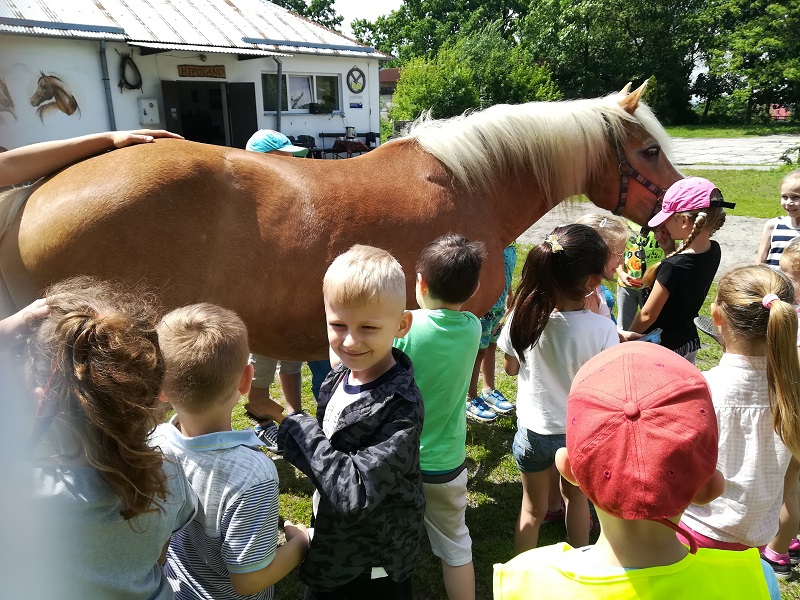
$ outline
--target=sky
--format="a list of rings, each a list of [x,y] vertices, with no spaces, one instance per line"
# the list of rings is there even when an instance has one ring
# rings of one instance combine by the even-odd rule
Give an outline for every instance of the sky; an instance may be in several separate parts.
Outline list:
[[[342,31],[347,37],[352,37],[352,31],[349,24],[354,20],[361,18],[373,21],[379,16],[387,14],[403,5],[401,0],[335,0],[334,7],[337,14],[343,16]]]

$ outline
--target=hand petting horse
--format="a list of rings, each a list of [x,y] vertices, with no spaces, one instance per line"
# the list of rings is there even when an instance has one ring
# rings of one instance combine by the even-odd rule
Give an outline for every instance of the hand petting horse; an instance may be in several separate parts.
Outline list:
[[[644,85],[633,93],[588,100],[496,106],[455,119],[419,122],[409,134],[357,158],[337,161],[301,160],[170,139],[110,152],[75,164],[39,185],[0,196],[0,224],[9,221],[8,230],[0,230],[0,318],[31,302],[47,284],[78,273],[147,284],[158,294],[165,310],[203,300],[234,309],[248,325],[252,351],[282,359],[313,359],[327,356],[321,281],[332,259],[355,243],[378,245],[395,255],[408,273],[409,304],[413,306],[414,264],[422,247],[448,230],[485,243],[488,252],[478,292],[465,308],[482,316],[500,295],[504,282],[502,249],[563,199],[584,194],[599,206],[644,224],[655,211],[662,191],[681,178],[661,149],[668,136],[640,98]]]

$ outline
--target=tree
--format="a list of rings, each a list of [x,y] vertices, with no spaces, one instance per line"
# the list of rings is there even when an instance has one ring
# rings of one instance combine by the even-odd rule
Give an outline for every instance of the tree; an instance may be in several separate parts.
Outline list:
[[[533,56],[549,65],[555,79],[565,96],[572,98],[603,95],[621,87],[628,81],[641,81],[655,75],[659,87],[655,109],[661,118],[669,122],[681,122],[689,116],[690,80],[698,50],[697,41],[702,25],[696,15],[707,4],[707,0],[534,0],[529,11],[519,26],[521,43],[529,47]]]
[[[305,0],[271,0],[271,2],[286,9],[296,13],[330,29],[338,31],[343,20],[342,16],[337,15],[333,6],[335,0],[310,0],[310,4]]]
[[[559,90],[551,79],[548,67],[536,64],[526,49],[502,36],[502,23],[495,23],[479,32],[459,37],[442,47],[431,61],[415,57],[403,69],[393,100],[392,119],[412,120],[428,109],[434,118],[452,117],[472,108],[483,108],[500,103],[519,103],[537,100],[553,100],[561,97]]]
[[[415,57],[430,57],[436,54],[441,47],[458,36],[480,31],[488,25],[496,23],[503,38],[512,39],[516,34],[516,27],[519,19],[528,9],[528,2],[524,0],[497,0],[489,3],[484,0],[405,0],[400,8],[372,22],[362,19],[354,21],[352,25],[355,37],[362,42],[375,47],[381,51],[398,57],[398,63],[403,64]]]
[[[421,58],[413,58],[403,69],[393,99],[390,117],[394,120],[413,120],[429,109],[432,118],[444,118],[454,116],[478,105],[478,94],[473,84],[471,71],[459,59],[453,48],[443,48],[431,62]]]
[[[800,99],[800,4],[795,0],[728,0],[720,5],[720,20],[724,25],[723,34],[715,47],[709,52],[711,60],[710,73],[715,77],[733,76],[735,87],[732,95],[745,96],[747,104],[746,121],[750,122],[754,110],[759,107],[768,112],[770,105],[796,105]]]

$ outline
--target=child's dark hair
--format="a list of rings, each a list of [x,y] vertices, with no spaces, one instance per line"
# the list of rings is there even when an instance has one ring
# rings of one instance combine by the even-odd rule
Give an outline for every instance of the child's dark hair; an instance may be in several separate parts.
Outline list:
[[[766,365],[766,378],[768,383],[770,404],[773,414],[774,430],[788,448],[796,455],[800,455],[800,365],[796,345],[798,325],[793,284],[786,275],[765,265],[746,265],[730,270],[720,279],[715,303],[724,316],[728,330],[747,346],[757,347],[765,343]]]
[[[510,326],[510,340],[520,359],[524,362],[524,351],[537,343],[559,299],[579,300],[592,290],[587,288],[587,281],[592,275],[602,276],[608,256],[608,247],[598,232],[590,226],[579,224],[556,227],[545,241],[530,250],[522,270],[521,282],[514,294],[511,305],[514,314]]]
[[[128,520],[144,513],[159,510],[157,500],[166,498],[168,494],[161,452],[148,444],[149,436],[164,415],[158,397],[165,369],[156,331],[156,314],[145,294],[124,291],[120,286],[88,277],[77,277],[54,285],[46,291],[50,313],[35,328],[28,341],[28,357],[33,386],[44,388],[43,406],[46,413],[54,415],[54,421],[70,431],[77,443],[74,457],[81,457],[96,470],[103,481],[122,501],[121,517]]]
[[[478,286],[480,273],[485,254],[484,243],[471,241],[457,234],[449,233],[436,239],[423,249],[417,261],[416,270],[426,281],[431,297],[449,304],[460,304],[469,299],[475,292]]]

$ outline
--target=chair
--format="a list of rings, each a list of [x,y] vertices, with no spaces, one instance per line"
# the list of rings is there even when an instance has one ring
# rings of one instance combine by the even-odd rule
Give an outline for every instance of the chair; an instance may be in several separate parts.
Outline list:
[[[365,137],[365,145],[371,149],[375,146],[372,146],[377,143],[377,134],[374,132],[367,132],[364,137]]]
[[[296,143],[299,146],[305,147],[309,149],[308,156],[312,158],[322,158],[323,150],[316,147],[316,140],[313,136],[309,135],[298,135]]]

